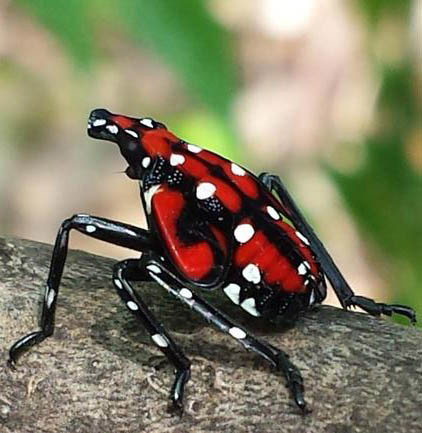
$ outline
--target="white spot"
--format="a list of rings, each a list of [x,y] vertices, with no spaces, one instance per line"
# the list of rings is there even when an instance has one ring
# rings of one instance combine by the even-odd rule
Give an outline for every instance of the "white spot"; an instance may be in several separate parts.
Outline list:
[[[315,292],[316,291],[312,290],[310,295],[309,304],[310,305],[314,304],[315,302],[316,297],[315,296]]]
[[[128,301],[127,304],[127,306],[130,310],[135,311],[139,309],[138,305],[134,302],[132,301]]]
[[[188,150],[193,153],[198,153],[202,151],[202,149],[201,148],[197,146],[192,144],[188,144],[187,147]]]
[[[245,243],[249,241],[253,236],[255,232],[254,228],[249,224],[240,224],[235,228],[234,233],[235,239],[240,243]]]
[[[168,343],[167,339],[163,336],[159,334],[156,334],[151,337],[155,344],[160,347],[168,347]]]
[[[152,199],[154,195],[161,186],[161,184],[157,185],[154,185],[150,187],[147,191],[145,191],[144,195],[146,206],[146,210],[147,214],[150,214],[151,212],[151,205]]]
[[[239,296],[241,288],[239,285],[232,283],[223,289],[223,290],[225,293],[231,300],[234,304],[238,305],[240,301],[239,300]]]
[[[105,119],[97,119],[92,122],[92,126],[97,127],[105,125],[107,123]]]
[[[151,161],[151,158],[149,157],[144,157],[142,161],[142,165],[145,169],[146,168],[150,165]]]
[[[246,172],[245,170],[236,164],[234,163],[231,164],[231,169],[232,173],[238,176],[245,176]]]
[[[235,338],[238,339],[244,339],[246,336],[247,335],[244,330],[241,329],[237,327],[233,327],[229,329],[229,334]]]
[[[182,288],[179,293],[182,297],[189,299],[193,296],[191,291],[190,290],[186,288]]]
[[[119,288],[120,289],[124,288],[123,287],[121,282],[119,281],[121,280],[115,279],[114,278],[114,282],[115,286]]]
[[[150,118],[144,118],[140,119],[140,121],[141,124],[150,128],[152,128],[154,127],[153,120]]]
[[[278,212],[271,206],[267,206],[267,211],[270,217],[275,220],[279,220],[280,218],[280,216]]]
[[[50,308],[56,296],[56,293],[54,289],[50,289],[48,293],[47,300],[47,307]]]
[[[309,240],[302,234],[298,231],[296,231],[296,234],[297,236],[304,244],[309,245],[310,245]]]
[[[200,200],[204,200],[211,197],[215,192],[216,190],[216,186],[211,183],[207,182],[203,182],[198,185],[196,189],[196,197]]]
[[[150,266],[149,264],[146,268],[150,271],[156,274],[157,274],[161,273],[161,269],[156,265],[152,264]]]
[[[107,125],[106,128],[109,132],[113,134],[117,134],[118,132],[118,127],[115,125]]]
[[[311,267],[309,263],[310,262],[304,261],[303,264],[307,267],[305,268],[311,269]]]
[[[87,225],[86,228],[86,232],[91,233],[95,232],[96,231],[96,227],[93,225]]]
[[[303,262],[298,266],[297,270],[299,275],[305,275],[307,272],[307,268],[304,262]]]
[[[134,131],[129,129],[126,129],[125,132],[130,135],[136,138],[139,138],[138,134]]]
[[[170,158],[170,164],[173,166],[175,166],[183,164],[185,162],[185,158],[183,155],[177,154],[172,154]]]
[[[255,284],[257,284],[261,281],[261,277],[259,269],[255,264],[249,264],[243,269],[242,274],[243,276],[246,280]]]
[[[240,304],[241,308],[242,308],[250,314],[254,316],[259,317],[260,315],[256,308],[256,303],[254,298],[247,298]]]

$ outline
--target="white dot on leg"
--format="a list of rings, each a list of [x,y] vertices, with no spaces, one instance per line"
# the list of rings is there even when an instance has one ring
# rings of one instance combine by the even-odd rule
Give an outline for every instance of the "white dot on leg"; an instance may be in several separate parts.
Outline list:
[[[167,339],[163,336],[159,334],[154,334],[151,338],[157,346],[162,347],[168,347],[168,343]]]
[[[182,288],[179,293],[182,297],[189,299],[193,296],[191,291],[190,290],[186,288]]]
[[[127,306],[130,310],[135,311],[139,309],[138,305],[134,302],[132,301],[128,301],[127,304]]]
[[[161,273],[161,269],[156,265],[152,264],[150,266],[149,264],[146,268],[150,271],[156,274]]]
[[[96,231],[96,227],[92,225],[87,225],[86,228],[86,232],[91,233],[95,232]]]
[[[46,303],[47,301],[47,307],[50,308],[56,296],[56,293],[54,289],[50,289],[48,292],[47,298]]]
[[[119,281],[121,280],[115,279],[114,278],[114,282],[115,286],[119,288],[120,289],[124,288],[123,287],[121,282]]]
[[[241,329],[237,327],[233,327],[229,329],[229,334],[235,338],[238,339],[243,339],[245,338],[247,334]]]

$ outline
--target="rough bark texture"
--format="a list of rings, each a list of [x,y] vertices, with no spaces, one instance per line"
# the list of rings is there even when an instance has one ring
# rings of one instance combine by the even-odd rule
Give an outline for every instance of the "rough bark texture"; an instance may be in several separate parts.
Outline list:
[[[313,413],[302,416],[292,402],[284,385],[284,379],[270,372],[266,364],[255,355],[246,352],[235,342],[210,327],[153,283],[137,285],[138,290],[172,333],[192,361],[192,378],[187,388],[185,413],[182,419],[167,413],[167,399],[173,376],[171,369],[144,331],[120,303],[110,281],[113,260],[75,251],[70,252],[60,292],[55,334],[20,359],[17,372],[10,371],[6,366],[8,347],[19,337],[36,328],[43,283],[46,279],[52,247],[35,242],[0,238],[0,330],[1,334],[0,393],[0,432],[32,432],[161,432],[231,432],[322,432],[329,433],[422,432],[422,332],[362,314],[347,312],[331,307],[321,307],[301,318],[295,328],[282,331],[250,318],[217,292],[205,295],[256,334],[287,351],[303,373],[306,386],[306,397]]]

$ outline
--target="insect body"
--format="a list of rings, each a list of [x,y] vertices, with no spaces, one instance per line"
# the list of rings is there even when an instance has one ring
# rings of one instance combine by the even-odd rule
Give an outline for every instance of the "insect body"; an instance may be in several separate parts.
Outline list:
[[[10,350],[9,365],[14,366],[19,355],[30,346],[53,334],[56,303],[67,252],[69,231],[75,229],[89,236],[144,253],[140,259],[129,259],[115,264],[113,282],[117,292],[127,307],[144,325],[154,342],[176,368],[175,380],[170,393],[173,408],[182,413],[184,386],[190,376],[190,362],[130,284],[131,280],[153,280],[218,328],[235,339],[246,348],[257,353],[285,375],[288,386],[297,405],[305,411],[303,380],[299,371],[284,352],[256,338],[196,294],[193,287],[212,289],[219,288],[237,305],[252,316],[273,320],[279,317],[292,321],[312,304],[322,302],[326,295],[325,276],[330,281],[343,307],[359,306],[373,315],[399,313],[415,321],[415,312],[407,306],[377,303],[371,299],[355,295],[320,241],[302,215],[278,177],[264,173],[257,177],[245,169],[220,156],[177,138],[164,125],[149,118],[138,119],[110,113],[102,108],[91,112],[88,124],[88,135],[117,143],[128,164],[126,175],[139,181],[142,201],[147,215],[149,230],[93,216],[78,214],[64,221],[57,236],[45,292],[40,330],[31,333],[17,341]]]

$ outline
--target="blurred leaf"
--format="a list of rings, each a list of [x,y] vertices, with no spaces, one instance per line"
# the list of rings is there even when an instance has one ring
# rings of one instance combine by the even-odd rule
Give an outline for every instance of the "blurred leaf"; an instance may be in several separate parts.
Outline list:
[[[40,22],[56,36],[72,56],[78,66],[85,68],[91,65],[94,57],[95,57],[93,27],[89,16],[90,2],[83,0],[16,0],[15,3],[19,4],[30,13],[38,18]]]
[[[375,23],[379,21],[383,16],[387,12],[393,14],[397,16],[403,16],[408,15],[412,1],[410,0],[357,0],[360,10],[362,10],[368,18],[371,23]]]
[[[173,128],[177,135],[187,141],[215,152],[229,159],[236,161],[240,161],[238,152],[236,151],[235,140],[232,133],[227,127],[227,123],[222,121],[215,116],[197,110],[175,120]]]
[[[115,3],[116,14],[121,15],[126,32],[140,43],[145,44],[161,56],[179,75],[184,82],[189,92],[195,95],[215,113],[221,116],[228,116],[230,106],[235,89],[235,70],[232,58],[232,54],[229,48],[230,42],[227,32],[212,19],[205,9],[203,0],[180,0],[176,1],[160,0],[151,1],[147,0],[123,0]]]
[[[379,102],[382,120],[380,130],[364,144],[367,156],[364,166],[352,174],[342,174],[331,169],[331,174],[362,231],[365,235],[387,259],[389,263],[387,274],[397,302],[406,303],[416,308],[422,317],[422,178],[411,165],[407,151],[406,141],[421,116],[412,89],[412,74],[409,65],[405,64],[401,68],[391,69],[383,69],[383,82]]]

